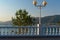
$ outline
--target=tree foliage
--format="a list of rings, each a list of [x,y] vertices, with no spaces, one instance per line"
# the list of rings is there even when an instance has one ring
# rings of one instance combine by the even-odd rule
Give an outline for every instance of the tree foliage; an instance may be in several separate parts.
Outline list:
[[[32,19],[31,15],[28,15],[28,12],[25,10],[20,10],[22,9],[18,10],[15,14],[16,18],[12,18],[12,23],[15,25],[21,26],[25,26],[32,25],[33,22]]]

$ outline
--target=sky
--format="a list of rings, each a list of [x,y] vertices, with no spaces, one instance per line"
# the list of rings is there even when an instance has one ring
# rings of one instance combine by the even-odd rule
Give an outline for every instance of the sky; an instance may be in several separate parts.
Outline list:
[[[22,10],[26,9],[27,12],[28,10],[29,15],[37,17],[39,17],[40,11],[40,9],[36,7],[32,4],[33,0],[0,0],[0,21],[7,21],[11,20],[11,17],[14,17],[17,10],[18,11],[20,9],[24,9]],[[47,1],[47,5],[41,9],[41,15],[42,17],[47,16],[56,15],[60,15],[60,0],[45,0]],[[41,4],[43,0],[37,0],[39,6]]]

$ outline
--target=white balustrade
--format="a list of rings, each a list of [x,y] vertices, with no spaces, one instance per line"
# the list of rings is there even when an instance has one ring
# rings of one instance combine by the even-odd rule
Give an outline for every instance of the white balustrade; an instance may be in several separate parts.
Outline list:
[[[39,28],[37,27],[4,27],[0,27],[0,35],[4,35],[2,36],[6,35],[10,35],[11,36],[12,35],[38,35],[39,34],[38,30],[39,32]],[[21,32],[20,34],[19,33],[19,28],[20,28]]]

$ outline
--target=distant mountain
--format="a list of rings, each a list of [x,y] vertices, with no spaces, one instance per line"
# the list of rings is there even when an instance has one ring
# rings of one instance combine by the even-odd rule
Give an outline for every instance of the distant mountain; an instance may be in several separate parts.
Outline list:
[[[12,21],[1,22],[0,20],[0,25],[12,25]]]
[[[60,15],[55,15],[53,16],[47,16],[42,18],[42,24],[49,24],[47,23],[52,24],[52,23],[55,24],[57,23],[60,22]]]
[[[58,22],[60,22],[60,15],[56,15],[52,16],[46,16],[41,18],[42,24],[53,24],[51,23],[56,24]],[[12,21],[1,22],[0,20],[0,25],[12,25]],[[37,17],[38,20],[37,21],[40,19],[38,18]]]

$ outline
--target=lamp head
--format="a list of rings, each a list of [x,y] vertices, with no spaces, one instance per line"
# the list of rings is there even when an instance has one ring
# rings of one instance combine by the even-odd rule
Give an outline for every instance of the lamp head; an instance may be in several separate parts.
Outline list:
[[[37,5],[37,1],[35,0],[33,1],[33,5],[37,6],[35,5]]]
[[[46,6],[47,4],[48,3],[44,0],[42,3],[43,6]]]

